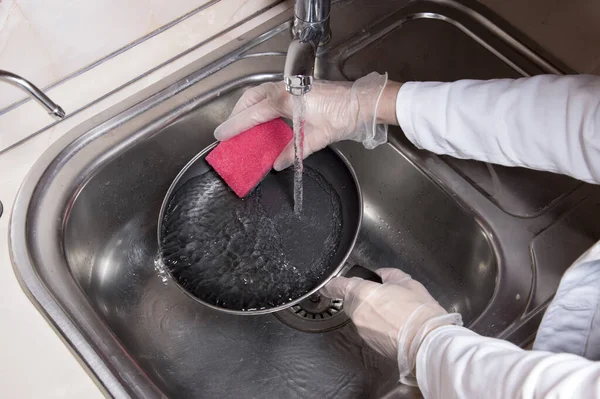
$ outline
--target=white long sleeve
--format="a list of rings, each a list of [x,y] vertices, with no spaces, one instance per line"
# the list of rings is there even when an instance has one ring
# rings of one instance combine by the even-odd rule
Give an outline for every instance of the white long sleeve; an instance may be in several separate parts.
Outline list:
[[[516,80],[462,81],[451,83],[404,83],[398,95],[396,105],[398,122],[407,136],[416,146],[436,153],[506,165],[558,172],[592,183],[600,183],[600,77],[579,75],[575,76],[541,76]],[[579,398],[600,397],[600,364],[572,354],[537,351],[525,351],[508,342],[481,336],[465,328],[447,326],[435,330],[426,337],[418,352],[416,363],[417,380],[425,398]],[[565,274],[555,298],[544,318],[534,347],[560,352],[566,351],[596,358],[600,351],[595,348],[600,339],[600,242],[573,264]]]
[[[401,88],[397,98],[396,109],[398,122],[409,139],[418,147],[437,153],[511,166],[520,166],[566,174],[587,182],[600,182],[600,77],[588,75],[558,76],[543,75],[530,78],[483,81],[465,80],[449,83],[423,82],[407,82]]]
[[[540,351],[526,351],[506,341],[481,336],[463,327],[445,326],[435,330],[426,337],[417,355],[417,377],[419,385],[425,398],[484,398],[488,399],[501,398],[600,398],[600,363],[590,361],[578,356],[569,354],[556,354]]]

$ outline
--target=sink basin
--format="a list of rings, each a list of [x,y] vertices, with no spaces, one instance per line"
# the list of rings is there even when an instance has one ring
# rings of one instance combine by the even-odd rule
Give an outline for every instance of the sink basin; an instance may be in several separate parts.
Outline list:
[[[238,316],[219,313],[193,301],[162,275],[157,263],[156,225],[162,200],[174,177],[193,156],[214,142],[213,129],[225,119],[244,90],[259,83],[281,79],[290,30],[290,13],[266,23],[238,42],[204,58],[71,131],[46,152],[30,172],[19,193],[11,220],[11,253],[17,275],[34,302],[80,358],[107,394],[116,397],[343,397],[419,397],[419,390],[399,385],[397,365],[366,348],[337,302],[324,311],[304,305],[272,315]],[[562,272],[585,247],[567,245],[557,261],[547,249],[562,238],[562,215],[568,214],[568,231],[578,232],[578,221],[598,212],[599,189],[556,175],[527,174],[531,184],[544,188],[544,195],[535,196],[526,190],[519,194],[524,179],[520,171],[498,169],[505,195],[497,196],[482,164],[439,157],[413,147],[398,128],[392,128],[388,143],[369,152],[353,141],[336,144],[356,171],[364,199],[364,217],[358,240],[348,262],[371,268],[399,267],[423,283],[447,310],[461,312],[465,324],[479,333],[509,339],[518,344],[528,343]],[[392,78],[451,80],[463,77],[499,77],[560,71],[557,66],[522,44],[517,33],[478,4],[443,1],[392,2],[381,0],[367,6],[352,1],[336,3],[332,11],[333,40],[317,61],[321,79],[353,79],[371,70],[387,70]],[[600,231],[584,226],[579,234],[595,240]],[[421,38],[429,43],[432,53],[412,43]],[[455,54],[472,57],[468,63],[453,58]],[[592,205],[571,211],[585,200]],[[392,52],[393,43],[400,43],[402,51]],[[456,51],[441,51],[450,44]]]
[[[165,193],[174,177],[190,158],[214,141],[212,133],[218,122],[229,113],[245,86],[229,90],[220,88],[202,102],[173,119],[170,123],[148,130],[147,136],[95,167],[91,175],[71,196],[70,204],[64,215],[62,238],[65,264],[95,314],[117,339],[125,351],[166,396],[198,397],[289,396],[313,392],[329,396],[343,388],[342,397],[362,397],[378,387],[394,387],[395,367],[368,350],[349,323],[326,333],[311,333],[289,327],[273,315],[240,317],[221,313],[198,304],[169,282],[164,284],[155,271],[157,216]],[[338,147],[347,156],[357,175],[363,192],[365,214],[358,242],[349,261],[374,269],[385,266],[402,268],[423,282],[446,308],[463,313],[466,323],[473,321],[488,305],[495,288],[497,265],[491,244],[474,218],[416,168],[390,143],[370,152],[357,143],[344,143]],[[237,380],[257,383],[237,385],[230,380],[233,374]],[[250,76],[255,83],[263,79],[259,76]]]

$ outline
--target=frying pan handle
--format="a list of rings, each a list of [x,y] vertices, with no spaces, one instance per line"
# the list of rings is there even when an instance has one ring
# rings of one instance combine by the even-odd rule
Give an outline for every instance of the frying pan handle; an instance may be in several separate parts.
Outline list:
[[[376,273],[364,267],[359,265],[355,265],[349,268],[347,263],[344,268],[339,275],[345,277],[349,278],[353,277],[357,277],[378,283],[383,283],[381,277]],[[321,296],[318,292],[313,294],[308,298],[314,302],[318,302]]]
[[[344,273],[342,273],[344,277],[358,277],[367,280],[379,283],[383,283],[381,277],[376,273],[362,266],[358,265],[355,265],[350,268]]]

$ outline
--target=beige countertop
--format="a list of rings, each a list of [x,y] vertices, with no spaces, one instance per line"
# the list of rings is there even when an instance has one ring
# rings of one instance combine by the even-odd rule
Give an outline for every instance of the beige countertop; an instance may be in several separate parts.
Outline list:
[[[0,290],[2,294],[0,313],[4,325],[0,332],[0,383],[4,396],[18,398],[88,398],[101,397],[101,392],[23,292],[13,272],[8,250],[8,225],[14,198],[23,179],[38,157],[59,137],[84,121],[215,49],[236,38],[254,27],[291,7],[291,1],[280,3],[275,0],[222,0],[153,37],[81,74],[53,88],[48,94],[70,114],[79,111],[65,120],[55,124],[32,100],[0,116],[0,171],[2,178],[0,200],[4,206],[4,213],[0,218]],[[600,56],[594,51],[600,41],[599,29],[600,7],[592,0],[575,0],[570,2],[533,0],[487,0],[483,2],[575,70],[585,73],[598,73],[600,69]]]
[[[35,102],[30,101],[0,116],[0,172],[2,179],[0,198],[5,210],[0,219],[0,291],[2,295],[0,306],[3,327],[0,331],[0,386],[4,397],[17,398],[101,398],[102,393],[24,293],[15,276],[9,256],[8,241],[8,226],[14,199],[21,183],[34,162],[53,142],[79,124],[206,54],[231,41],[263,22],[289,9],[290,3],[280,3],[275,0],[223,0],[149,39],[54,88],[46,93],[70,114],[75,110],[84,109],[56,124]],[[243,21],[258,13],[251,20]],[[26,138],[37,131],[33,137]]]

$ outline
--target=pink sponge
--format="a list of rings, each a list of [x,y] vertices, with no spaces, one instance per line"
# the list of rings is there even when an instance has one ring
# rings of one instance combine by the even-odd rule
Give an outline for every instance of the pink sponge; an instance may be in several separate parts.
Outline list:
[[[241,199],[254,189],[271,169],[276,159],[293,137],[293,131],[282,119],[278,118],[254,127],[226,141],[220,143],[207,155],[206,160]]]

